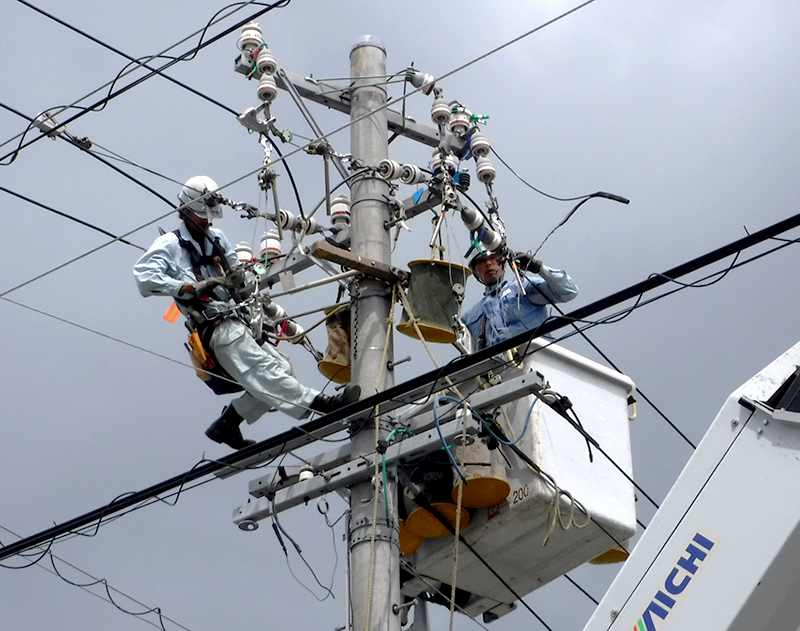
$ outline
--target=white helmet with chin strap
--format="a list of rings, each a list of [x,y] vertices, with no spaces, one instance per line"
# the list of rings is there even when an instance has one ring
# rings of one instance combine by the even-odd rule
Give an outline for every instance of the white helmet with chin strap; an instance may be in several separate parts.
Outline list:
[[[499,258],[499,253],[486,250],[481,248],[473,255],[468,264],[475,278],[482,284],[487,285],[487,283],[483,281],[476,268],[478,263],[487,259],[488,258],[494,258],[503,265],[501,258]]]
[[[207,176],[194,176],[184,184],[178,196],[179,204],[199,217],[209,220],[222,218],[222,205],[224,200],[220,194],[214,192],[219,188],[215,181]]]

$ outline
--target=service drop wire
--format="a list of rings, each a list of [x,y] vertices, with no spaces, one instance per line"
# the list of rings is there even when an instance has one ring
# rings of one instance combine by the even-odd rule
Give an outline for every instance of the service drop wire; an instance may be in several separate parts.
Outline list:
[[[277,517],[277,512],[275,509],[274,500],[270,500],[272,511],[273,525],[273,529],[278,539],[286,557],[287,565],[291,574],[300,585],[315,597],[319,602],[323,602],[329,596],[335,599],[333,591],[328,587],[322,584],[313,569],[303,555],[299,545],[288,533],[283,527]],[[320,598],[297,577],[292,570],[289,560],[288,552],[281,535],[287,538],[292,544],[302,561],[311,573],[314,579],[319,586],[329,594]]]
[[[91,111],[95,111],[98,107],[103,106],[112,99],[140,84],[153,76],[161,73],[173,65],[196,55],[199,50],[206,47],[215,42],[249,22],[276,8],[282,8],[292,0],[281,0],[228,28],[206,41],[202,42],[192,49],[173,59],[167,63],[114,92],[110,92],[107,96],[94,104],[83,108],[83,111],[68,119],[56,125],[50,132],[54,132],[63,128],[70,123]],[[46,134],[42,135],[26,143],[21,142],[15,151],[0,157],[0,164],[5,166],[13,162],[22,149],[40,140]],[[10,162],[3,163],[7,158],[11,158]]]

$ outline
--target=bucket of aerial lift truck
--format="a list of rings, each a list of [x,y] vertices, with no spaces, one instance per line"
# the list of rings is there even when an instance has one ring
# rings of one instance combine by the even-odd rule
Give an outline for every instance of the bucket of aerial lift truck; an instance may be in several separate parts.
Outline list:
[[[408,302],[413,313],[409,313],[404,309],[397,331],[414,338],[419,338],[417,328],[425,341],[436,343],[453,343],[456,339],[455,319],[459,317],[467,280],[471,273],[469,269],[457,264],[434,259],[432,260],[417,260],[409,262],[410,276],[408,294]]]
[[[344,308],[340,306],[325,309],[326,319],[326,327],[328,338],[328,345],[322,360],[318,364],[318,369],[325,377],[334,382],[341,384],[349,383],[351,379],[350,351],[351,347],[351,312],[349,307]]]
[[[525,375],[537,374],[545,388],[536,395],[525,395],[498,408],[495,416],[509,445],[501,443],[497,450],[505,463],[505,476],[511,492],[495,506],[470,509],[471,520],[460,533],[485,563],[502,576],[514,594],[475,556],[463,548],[459,555],[457,587],[471,595],[464,609],[471,617],[483,613],[488,620],[513,610],[516,597],[521,597],[629,540],[637,531],[630,439],[631,401],[636,389],[634,383],[626,376],[547,341],[534,339],[519,362],[504,362],[505,367],[494,371],[504,383]],[[415,575],[447,584],[452,582],[453,535],[439,538],[425,538],[419,549],[407,560]],[[429,589],[423,580],[411,577],[402,583],[401,592],[412,598]],[[548,404],[566,397],[571,404],[570,421]]]

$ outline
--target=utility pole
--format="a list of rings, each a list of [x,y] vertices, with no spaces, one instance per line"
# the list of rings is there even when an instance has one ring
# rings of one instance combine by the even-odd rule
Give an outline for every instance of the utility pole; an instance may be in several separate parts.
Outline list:
[[[397,524],[396,483],[390,480],[384,489],[381,475],[351,487],[348,538],[350,554],[350,588],[353,631],[400,631],[400,617],[393,612],[393,605],[399,604],[399,548]],[[376,165],[388,156],[388,149],[385,77],[386,73],[386,51],[381,41],[373,36],[364,36],[356,41],[350,53],[352,86],[351,99],[351,153],[363,165]],[[351,357],[353,382],[361,386],[363,397],[393,386],[393,375],[385,366],[393,357],[392,331],[386,327],[392,303],[392,290],[384,281],[362,275],[353,293],[352,319],[353,327]],[[391,245],[385,222],[389,220],[388,197],[390,185],[371,170],[355,180],[351,188],[351,252],[386,265],[391,265]],[[376,451],[376,438],[385,439],[388,432],[385,427],[376,428],[379,419],[374,415],[374,424],[369,422],[351,437],[351,458],[368,457],[380,458]]]

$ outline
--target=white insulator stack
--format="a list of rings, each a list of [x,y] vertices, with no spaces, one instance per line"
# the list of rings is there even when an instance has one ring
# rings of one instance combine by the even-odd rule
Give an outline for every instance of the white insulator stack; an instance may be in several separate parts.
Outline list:
[[[441,169],[443,165],[443,157],[441,151],[437,148],[432,154],[431,160],[429,164],[430,170],[434,172],[439,169]]]
[[[253,251],[252,247],[249,243],[245,242],[239,242],[235,247],[235,252],[238,259],[240,263],[249,263],[253,261]]]
[[[501,235],[486,224],[483,216],[474,208],[465,206],[461,208],[461,217],[463,222],[469,231],[478,233],[479,238],[482,244],[487,251],[492,252],[498,249],[502,244],[503,240]]]
[[[259,81],[257,89],[257,95],[260,100],[266,103],[271,103],[276,99],[278,90],[274,77],[274,76],[267,74],[263,74]]]
[[[396,161],[389,159],[382,159],[378,165],[378,173],[383,179],[390,180],[394,180],[400,178],[401,169],[401,165]]]
[[[258,73],[263,74],[274,75],[278,68],[277,60],[274,55],[265,44],[256,49],[255,57],[256,69]]]
[[[276,59],[263,40],[262,30],[257,23],[249,23],[243,27],[241,36],[237,42],[238,47],[243,53],[237,62],[236,69],[250,77],[255,74],[259,76],[257,95],[262,102],[269,104],[276,99],[278,91],[274,76],[278,68]]]
[[[487,157],[491,150],[491,146],[485,135],[479,131],[475,131],[470,137],[469,144],[471,152],[476,158],[481,157]]]
[[[262,29],[257,23],[252,22],[245,25],[237,42],[237,46],[241,52],[245,54],[247,62],[254,62],[254,50],[264,43]]]
[[[468,112],[462,108],[458,107],[453,107],[454,111],[451,112],[447,125],[450,132],[457,136],[464,136],[468,131],[470,124],[470,116]]]
[[[300,220],[305,230],[305,234],[316,234],[320,233],[324,231],[324,227],[313,217],[309,217],[304,220],[302,219]]]
[[[434,100],[431,111],[431,118],[434,124],[438,126],[445,125],[449,120],[451,113],[451,109],[449,105],[442,96],[438,96]]]
[[[479,180],[485,184],[490,184],[496,179],[496,170],[493,164],[489,158],[483,156],[476,159],[476,175]]]
[[[330,214],[331,222],[334,227],[345,226],[350,225],[350,203],[348,198],[343,195],[338,195],[331,203]]]
[[[302,218],[296,216],[291,212],[284,209],[280,209],[277,215],[278,223],[282,229],[291,231],[297,229],[302,228],[303,224]]]
[[[445,156],[443,163],[444,168],[451,173],[455,173],[458,168],[459,160],[454,154],[450,153]]]
[[[260,255],[263,260],[269,260],[281,256],[281,244],[277,230],[273,229],[264,234],[261,240],[261,244]]]
[[[419,166],[411,164],[405,164],[401,167],[400,180],[403,184],[410,185],[419,184],[426,180],[426,175]]]

